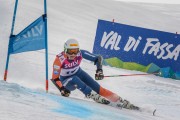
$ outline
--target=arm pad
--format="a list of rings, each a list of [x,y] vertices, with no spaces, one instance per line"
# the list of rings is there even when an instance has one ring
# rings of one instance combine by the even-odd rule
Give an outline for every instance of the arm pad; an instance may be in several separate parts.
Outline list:
[[[103,58],[100,54],[94,63],[96,66],[97,64],[97,69],[102,69]]]
[[[51,80],[56,87],[61,91],[61,86],[59,86],[56,82],[60,81],[60,79],[58,78],[54,79],[51,79]]]

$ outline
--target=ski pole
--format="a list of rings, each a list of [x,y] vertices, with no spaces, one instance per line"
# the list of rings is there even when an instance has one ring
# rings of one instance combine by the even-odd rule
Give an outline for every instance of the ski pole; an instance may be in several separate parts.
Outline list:
[[[103,76],[106,77],[116,77],[129,76],[137,76],[150,75],[156,75],[157,74],[158,75],[160,73],[147,73],[143,74],[125,74],[119,75],[115,75]]]

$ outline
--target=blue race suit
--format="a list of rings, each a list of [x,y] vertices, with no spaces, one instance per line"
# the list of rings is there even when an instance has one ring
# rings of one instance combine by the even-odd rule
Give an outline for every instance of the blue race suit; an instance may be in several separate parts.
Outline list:
[[[80,90],[81,92],[87,96],[93,90],[99,94],[103,96],[112,101],[117,101],[119,98],[119,96],[112,92],[102,87],[88,74],[83,70],[80,68],[80,64],[83,58],[84,58],[91,61],[95,63],[97,67],[97,69],[102,69],[102,60],[99,60],[99,56],[93,54],[87,51],[83,50],[81,50],[76,56],[74,59],[75,60],[69,60],[64,52],[62,52],[56,56],[56,58],[54,62],[53,67],[52,79],[55,80],[55,83],[58,88],[60,88],[63,86],[67,89],[71,91],[75,90],[76,88]]]

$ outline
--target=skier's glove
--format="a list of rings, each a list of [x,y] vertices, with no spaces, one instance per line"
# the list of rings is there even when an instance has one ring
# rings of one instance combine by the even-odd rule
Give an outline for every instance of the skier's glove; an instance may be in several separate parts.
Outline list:
[[[102,80],[104,77],[103,70],[102,69],[98,69],[96,70],[95,79],[98,80]]]
[[[67,97],[69,97],[70,93],[70,91],[63,86],[60,88],[61,95]]]

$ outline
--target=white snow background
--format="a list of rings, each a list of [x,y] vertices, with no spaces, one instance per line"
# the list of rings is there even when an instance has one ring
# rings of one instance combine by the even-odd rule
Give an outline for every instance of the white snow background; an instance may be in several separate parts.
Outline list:
[[[7,82],[3,81],[4,72],[10,32],[12,20],[14,4],[15,0],[0,0],[0,120],[82,120],[162,120],[179,120],[180,116],[180,81],[171,79],[158,77],[153,75],[146,76],[105,78],[104,80],[98,82],[104,87],[114,92],[135,104],[143,107],[143,105],[157,108],[156,116],[146,113],[127,110],[120,110],[107,106],[98,104],[85,98],[83,94],[77,90],[71,93],[71,97],[67,98],[61,97],[59,92],[55,86],[49,80],[49,93],[45,93],[45,59],[44,50],[23,53],[12,55],[10,57],[8,76]],[[174,33],[176,32],[180,33],[180,5],[172,4],[161,4],[122,2],[115,0],[47,0],[48,24],[48,35],[49,57],[49,79],[51,78],[52,66],[56,54],[63,50],[63,43],[69,38],[76,38],[79,42],[82,50],[83,48],[92,52],[98,19],[111,20],[115,19],[115,22],[141,27]],[[43,0],[19,0],[14,34],[18,33],[41,15],[43,14]],[[103,66],[104,75],[125,74],[136,74],[141,72],[120,69]],[[84,60],[80,66],[94,78],[96,67],[90,62]]]

